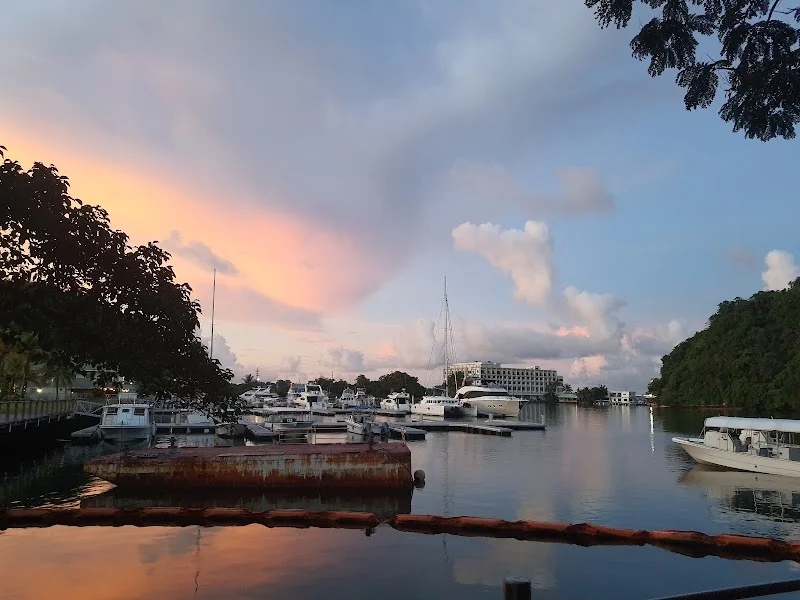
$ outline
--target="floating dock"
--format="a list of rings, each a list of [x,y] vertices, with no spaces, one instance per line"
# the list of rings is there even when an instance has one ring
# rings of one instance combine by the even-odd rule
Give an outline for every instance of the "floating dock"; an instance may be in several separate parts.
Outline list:
[[[86,472],[120,486],[145,487],[166,489],[211,488],[310,489],[410,489],[413,483],[410,449],[403,443],[376,443],[371,447],[366,444],[304,444],[231,447],[150,449],[115,454],[88,460],[83,467]]]
[[[412,427],[403,424],[393,423],[389,423],[389,429],[393,438],[398,439],[402,439],[408,441],[424,440],[426,436],[425,430]]]
[[[245,437],[257,441],[272,441],[276,440],[280,437],[279,433],[257,424],[248,423],[245,427]]]
[[[453,431],[476,434],[491,435],[506,437],[510,437],[512,433],[512,429],[508,427],[465,422],[439,421],[430,421],[425,420],[409,422],[413,427],[425,431],[431,431],[448,432]],[[543,425],[539,427],[543,430]]]

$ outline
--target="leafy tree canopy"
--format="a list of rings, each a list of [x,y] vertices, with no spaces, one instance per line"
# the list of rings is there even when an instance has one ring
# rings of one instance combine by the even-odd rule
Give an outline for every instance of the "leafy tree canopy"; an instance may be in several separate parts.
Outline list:
[[[17,162],[5,157],[0,168],[0,341],[10,347],[24,347],[28,336],[35,336],[38,347],[47,354],[49,363],[79,373],[88,363],[100,369],[100,384],[118,373],[138,383],[140,392],[165,398],[173,394],[185,400],[185,404],[205,407],[210,401],[221,407],[231,397],[231,372],[221,368],[218,361],[212,361],[198,336],[200,305],[192,299],[189,285],[176,282],[169,254],[153,243],[133,247],[125,233],[111,228],[107,212],[98,206],[87,205],[68,195],[69,181],[53,167],[38,162],[26,170]]]
[[[785,291],[766,291],[757,293],[747,300],[739,298],[721,303],[706,328],[675,347],[671,353],[663,357],[660,378],[653,380],[647,388],[657,395],[661,405],[706,406],[740,408],[769,415],[769,411],[800,410],[800,279],[796,279]]]
[[[628,27],[635,5],[648,7],[657,12],[631,41],[633,56],[640,60],[650,59],[648,71],[653,77],[663,74],[666,69],[678,69],[677,84],[686,90],[684,99],[687,110],[709,107],[715,99],[721,82],[724,87],[725,101],[719,112],[722,119],[733,124],[733,131],[743,131],[746,137],[766,141],[778,137],[795,138],[795,127],[800,121],[800,30],[800,4],[778,0],[585,0],[586,6],[593,9],[601,28],[613,24],[618,28]],[[717,58],[709,56],[706,40],[713,36],[718,40],[720,46]]]

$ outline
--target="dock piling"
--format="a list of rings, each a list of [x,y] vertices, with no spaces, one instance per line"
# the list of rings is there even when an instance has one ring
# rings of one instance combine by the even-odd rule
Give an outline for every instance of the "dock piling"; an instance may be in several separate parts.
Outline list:
[[[508,577],[504,580],[503,587],[503,600],[531,600],[531,583],[529,579],[521,577]]]

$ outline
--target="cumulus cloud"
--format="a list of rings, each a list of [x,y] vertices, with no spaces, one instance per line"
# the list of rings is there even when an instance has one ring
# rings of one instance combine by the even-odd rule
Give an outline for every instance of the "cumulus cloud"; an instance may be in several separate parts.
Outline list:
[[[580,291],[571,285],[564,290],[563,295],[567,306],[574,317],[578,319],[580,324],[587,325],[589,336],[604,339],[619,337],[620,333],[624,328],[624,324],[620,321],[619,312],[625,305],[625,301],[611,294],[600,294],[584,291]]]
[[[218,333],[214,333],[213,358],[220,361],[221,366],[233,371],[236,379],[245,374],[248,370],[239,360],[238,356],[231,348],[226,338]],[[211,335],[200,338],[211,353]]]
[[[462,162],[455,165],[450,172],[450,178],[457,190],[465,194],[477,196],[492,204],[504,204],[538,217],[559,216],[573,216],[589,213],[608,213],[614,210],[614,201],[597,169],[577,168],[564,169],[556,175],[562,191],[561,196],[532,193],[523,190],[515,181],[507,169],[500,164],[479,164]]]
[[[231,276],[237,276],[240,272],[232,262],[220,256],[216,253],[207,245],[201,242],[196,241],[192,241],[184,243],[180,234],[177,230],[173,230],[167,239],[162,242],[162,246],[172,254],[185,258],[196,265],[201,267],[209,271],[216,269],[218,273]]]
[[[523,230],[505,229],[488,222],[478,226],[468,222],[456,227],[451,233],[457,249],[477,254],[485,259],[493,266],[511,277],[515,285],[514,295],[518,300],[535,305],[542,305],[548,300],[552,285],[552,243],[547,225],[533,220],[526,222]]]
[[[787,288],[789,284],[800,275],[800,269],[796,263],[793,255],[783,250],[772,250],[765,256],[765,269],[762,273],[761,277],[766,290],[782,290]]]
[[[360,351],[346,348],[342,346],[327,348],[326,353],[327,360],[324,363],[325,366],[344,374],[362,373],[370,369],[365,366],[364,353]]]

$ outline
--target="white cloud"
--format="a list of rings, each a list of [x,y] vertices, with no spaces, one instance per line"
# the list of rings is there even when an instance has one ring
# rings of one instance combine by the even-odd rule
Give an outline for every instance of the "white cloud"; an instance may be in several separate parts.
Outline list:
[[[578,318],[579,323],[587,326],[590,336],[602,339],[619,338],[624,326],[619,317],[619,310],[625,306],[625,301],[611,294],[598,294],[585,291],[580,291],[571,285],[564,290],[563,295],[567,306],[573,315]]]
[[[764,261],[766,268],[761,277],[766,290],[782,290],[787,288],[789,284],[800,275],[800,269],[796,263],[793,255],[783,250],[772,250],[766,256]]]
[[[550,216],[572,216],[588,213],[608,213],[614,209],[614,201],[599,172],[595,169],[577,168],[564,169],[556,175],[563,193],[561,197],[527,192],[520,188],[506,168],[498,164],[461,163],[455,165],[450,172],[450,180],[458,191],[470,196],[477,196],[487,204],[493,205],[504,204],[523,211],[538,218]]]
[[[198,241],[192,241],[184,243],[180,234],[177,230],[173,230],[167,239],[162,242],[163,248],[172,254],[183,257],[195,264],[209,271],[215,269],[221,274],[233,276],[237,276],[239,272],[235,265],[230,261],[222,257],[211,249],[208,245]]]
[[[342,346],[328,348],[326,351],[327,359],[323,364],[341,375],[354,374],[359,374],[369,370],[364,361],[364,353],[360,351],[346,348]],[[333,376],[337,376],[335,372]]]
[[[234,381],[249,372],[247,368],[241,364],[236,353],[230,347],[226,338],[218,333],[214,333],[213,358],[219,361],[222,367],[232,370],[234,374]],[[210,344],[211,336],[200,338],[206,346],[211,352]]]
[[[487,223],[477,226],[471,223],[464,223],[453,229],[452,234],[457,249],[478,254],[499,270],[510,275],[515,284],[515,299],[535,305],[543,305],[549,297],[552,285],[552,243],[547,225],[533,220],[526,222],[524,230],[504,230],[498,225]]]

